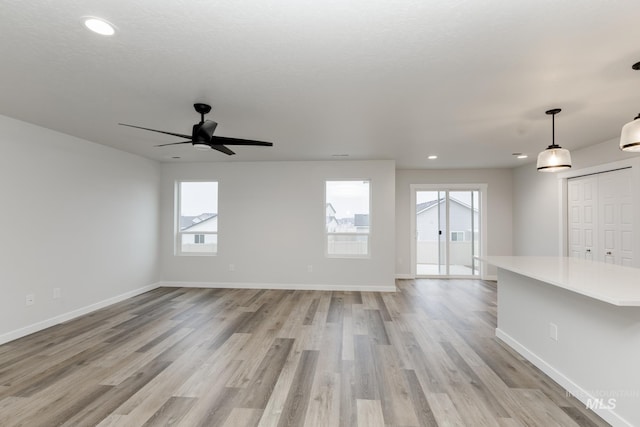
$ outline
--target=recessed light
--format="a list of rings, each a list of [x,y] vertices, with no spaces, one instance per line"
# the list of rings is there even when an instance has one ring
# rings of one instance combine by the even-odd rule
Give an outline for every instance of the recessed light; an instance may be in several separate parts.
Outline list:
[[[438,156],[436,155],[429,155],[427,158],[430,160],[434,160],[438,158]]]
[[[110,36],[115,34],[115,28],[112,24],[105,20],[100,18],[92,17],[84,17],[84,25],[90,30],[98,34],[106,36]]]
[[[528,158],[528,155],[523,153],[512,153],[512,155],[516,157],[518,159],[524,159]]]

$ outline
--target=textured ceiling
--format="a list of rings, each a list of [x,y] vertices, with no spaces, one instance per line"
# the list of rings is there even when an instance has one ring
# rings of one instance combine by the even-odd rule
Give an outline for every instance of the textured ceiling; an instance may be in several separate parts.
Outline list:
[[[618,137],[621,126],[640,112],[640,73],[630,67],[640,59],[640,1],[564,0],[412,0],[357,0],[183,1],[3,0],[0,9],[0,114],[162,161],[324,160],[336,154],[348,154],[348,159],[395,159],[399,168],[443,168],[512,167],[520,164],[510,153],[527,152],[530,162],[551,141],[551,120],[543,111],[556,106],[564,110],[556,118],[556,142],[572,150]],[[121,122],[186,134],[199,119],[191,104],[204,101],[214,106],[209,118],[219,122],[215,135],[273,141],[275,147],[236,147],[237,156],[197,151],[188,145],[157,148],[152,146],[180,139],[116,125]],[[117,26],[117,35],[107,38],[90,33],[82,26],[81,16],[102,16]],[[428,154],[440,155],[437,161],[427,161]]]

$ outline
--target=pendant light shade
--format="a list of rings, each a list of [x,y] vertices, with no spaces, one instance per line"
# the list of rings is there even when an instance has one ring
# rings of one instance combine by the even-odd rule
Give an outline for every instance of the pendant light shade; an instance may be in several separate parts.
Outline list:
[[[621,133],[620,141],[619,146],[621,150],[631,152],[640,152],[640,113],[633,121],[632,121],[623,126]],[[640,61],[632,65],[632,70],[640,70]]]
[[[547,149],[539,153],[537,160],[537,170],[540,172],[555,172],[571,168],[572,164],[569,150],[563,148],[555,144],[555,115],[559,113],[562,109],[554,109],[546,111],[546,115],[552,115],[552,144],[547,147]]]
[[[556,146],[558,148],[554,148],[550,146],[538,155],[537,166],[538,171],[543,172],[556,172],[562,170],[571,168],[571,158],[569,150]]]
[[[630,122],[623,126],[621,133],[620,144],[620,149],[624,151],[635,152],[640,152],[640,113],[634,120]]]

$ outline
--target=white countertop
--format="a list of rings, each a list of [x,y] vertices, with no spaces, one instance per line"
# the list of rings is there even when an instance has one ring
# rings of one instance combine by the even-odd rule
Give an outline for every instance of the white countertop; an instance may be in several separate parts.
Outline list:
[[[478,259],[500,268],[550,284],[580,294],[608,303],[619,306],[640,306],[640,269],[620,266],[593,261],[564,257],[527,257],[505,256],[485,256]]]

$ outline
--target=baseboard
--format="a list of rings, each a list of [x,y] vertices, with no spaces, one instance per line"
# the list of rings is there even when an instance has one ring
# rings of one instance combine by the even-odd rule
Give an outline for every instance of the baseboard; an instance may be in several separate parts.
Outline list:
[[[231,282],[196,282],[174,281],[163,281],[158,285],[162,287],[178,287],[201,288],[217,288],[240,289],[261,289],[284,290],[302,290],[325,291],[350,291],[373,292],[396,292],[396,285],[384,286],[350,285],[320,284],[292,284],[270,283],[261,283],[251,282],[247,283]]]
[[[4,334],[0,335],[0,345],[45,329],[73,319],[127,299],[141,294],[157,288],[160,286],[158,282],[150,285],[127,292],[87,306],[62,314]]]
[[[395,277],[398,280],[412,280],[416,279],[416,276],[411,274],[402,273],[400,274],[396,274]],[[497,275],[486,275],[486,276],[482,278],[482,280],[497,281]],[[459,276],[459,278],[473,278],[475,277],[465,276]]]
[[[500,329],[496,327],[496,337],[513,349],[563,387],[566,391],[586,405],[589,400],[592,401],[598,397],[593,396],[581,387],[545,361],[520,343],[512,337]],[[634,427],[628,422],[617,414],[611,409],[596,408],[592,410],[598,415],[613,426],[617,426]]]

